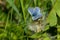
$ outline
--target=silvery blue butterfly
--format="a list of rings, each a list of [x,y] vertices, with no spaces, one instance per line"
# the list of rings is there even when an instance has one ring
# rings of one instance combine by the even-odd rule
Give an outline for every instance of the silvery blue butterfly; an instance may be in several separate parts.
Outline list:
[[[37,20],[37,19],[42,17],[42,15],[40,11],[40,8],[39,7],[35,7],[35,8],[30,7],[29,9],[28,7],[28,11],[32,17],[33,20]]]

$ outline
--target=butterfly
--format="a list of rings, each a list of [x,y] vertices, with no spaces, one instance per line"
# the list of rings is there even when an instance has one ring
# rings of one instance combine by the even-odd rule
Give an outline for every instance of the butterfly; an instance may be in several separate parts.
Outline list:
[[[33,7],[30,7],[28,9],[29,14],[32,16],[32,19],[34,22],[31,23],[31,24],[28,25],[29,29],[35,32],[38,32],[41,31],[42,28],[41,24],[42,25],[42,20],[39,20],[39,19],[41,19],[41,17],[43,17],[43,16],[40,10],[40,8],[38,7],[33,8]],[[36,20],[36,21],[35,20]],[[38,20],[39,20],[39,21]]]
[[[40,11],[40,8],[38,7],[32,8],[34,7],[30,7],[29,6],[28,11],[32,17],[32,20],[36,20],[42,17],[42,15]]]

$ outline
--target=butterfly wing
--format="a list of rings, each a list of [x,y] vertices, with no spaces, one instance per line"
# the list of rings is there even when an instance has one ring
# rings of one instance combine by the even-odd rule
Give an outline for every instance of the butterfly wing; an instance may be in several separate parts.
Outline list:
[[[42,15],[40,11],[40,8],[39,7],[35,7],[34,15],[35,13],[36,15],[32,17],[33,20],[37,20],[37,19],[42,17]]]
[[[39,7],[35,7],[35,12],[40,13],[40,8]]]
[[[32,7],[28,8],[28,11],[30,14],[32,16],[34,12],[34,8],[30,8]]]

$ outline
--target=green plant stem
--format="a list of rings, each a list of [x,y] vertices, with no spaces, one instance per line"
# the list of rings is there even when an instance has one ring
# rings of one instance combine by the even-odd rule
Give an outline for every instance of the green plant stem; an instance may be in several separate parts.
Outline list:
[[[34,4],[36,7],[36,0],[34,0]]]
[[[25,13],[23,4],[23,0],[20,0],[22,9],[23,13],[24,20],[26,23]]]

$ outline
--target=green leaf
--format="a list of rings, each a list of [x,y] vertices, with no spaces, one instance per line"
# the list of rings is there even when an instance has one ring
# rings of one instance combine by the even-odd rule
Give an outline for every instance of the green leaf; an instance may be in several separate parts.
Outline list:
[[[60,18],[60,0],[57,0],[55,5],[54,8]]]
[[[13,34],[15,33],[11,33],[11,37],[15,40],[17,40],[17,36],[15,35]]]
[[[6,37],[7,36],[6,33],[2,33],[1,35],[0,33],[0,38]]]
[[[42,40],[52,40],[48,37],[47,37]]]
[[[31,36],[28,37],[32,38],[40,38],[41,37],[40,33],[36,33]]]
[[[19,16],[19,12],[16,6],[15,5],[13,0],[6,0],[9,4],[16,12],[16,14],[17,12]]]
[[[26,23],[25,11],[23,4],[23,0],[20,0],[21,5],[23,13],[24,20]]]
[[[60,3],[60,0],[56,0],[55,3],[52,8],[49,15],[48,16],[47,20],[49,20],[46,22],[50,23],[51,26],[53,26],[57,24],[57,21],[56,12],[57,14],[60,18],[60,5],[59,7]],[[53,2],[53,1],[52,0],[52,2]]]
[[[49,25],[46,25],[44,29],[44,31],[48,30],[49,29]]]
[[[51,0],[53,6],[55,4],[56,0]]]
[[[50,25],[51,26],[53,26],[57,24],[57,20],[56,13],[53,9],[48,16],[47,21]]]
[[[60,25],[57,25],[57,32],[60,33]]]
[[[60,25],[57,25],[57,28],[60,28]]]
[[[49,34],[46,33],[42,34],[43,38],[48,37],[48,35]]]
[[[57,40],[60,40],[60,34],[57,35]]]

